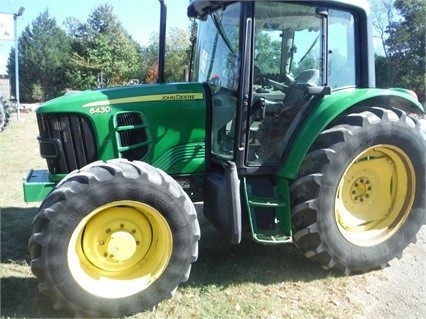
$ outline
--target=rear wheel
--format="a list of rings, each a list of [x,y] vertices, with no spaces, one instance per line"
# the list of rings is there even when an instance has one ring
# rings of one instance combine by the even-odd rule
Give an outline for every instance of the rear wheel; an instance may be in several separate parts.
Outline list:
[[[359,246],[372,246],[385,241],[399,230],[409,215],[413,203],[416,177],[413,164],[408,156],[402,149],[389,145],[382,144],[370,147],[357,156],[344,173],[339,184],[335,200],[335,217],[339,231],[349,242]]]
[[[345,115],[336,121],[317,138],[303,162],[298,179],[291,185],[292,199],[292,219],[294,240],[308,258],[321,264],[323,268],[340,270],[348,274],[352,272],[361,272],[384,266],[392,259],[401,256],[404,248],[410,243],[415,241],[416,234],[425,221],[425,183],[426,169],[425,160],[426,138],[425,133],[418,123],[399,110],[391,110],[380,108],[371,108],[362,112]]]
[[[112,317],[139,312],[153,307],[163,300],[171,297],[179,284],[188,278],[192,262],[196,260],[198,252],[199,227],[194,207],[189,198],[174,180],[162,172],[142,162],[131,162],[124,160],[114,160],[106,163],[97,162],[67,176],[46,198],[33,222],[29,244],[32,270],[40,282],[39,289],[53,299],[55,308],[63,308],[80,316]]]

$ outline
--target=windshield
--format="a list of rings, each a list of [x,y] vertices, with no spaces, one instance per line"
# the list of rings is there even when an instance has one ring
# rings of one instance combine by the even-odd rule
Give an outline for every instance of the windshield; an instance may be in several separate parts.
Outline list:
[[[207,21],[199,24],[196,55],[195,56],[195,65],[192,76],[195,81],[209,84],[213,95],[212,116],[212,153],[220,157],[227,158],[233,158],[233,145],[235,133],[235,121],[237,102],[237,92],[239,85],[240,63],[240,20],[241,6],[238,2],[216,11],[207,17]]]

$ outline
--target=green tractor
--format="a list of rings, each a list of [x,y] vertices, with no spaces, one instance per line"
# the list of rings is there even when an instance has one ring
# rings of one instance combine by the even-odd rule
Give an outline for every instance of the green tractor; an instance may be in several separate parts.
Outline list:
[[[160,0],[162,21],[160,25],[159,79],[157,84],[107,88],[67,95],[47,102],[37,109],[40,153],[46,159],[48,170],[31,170],[24,182],[25,201],[43,201],[32,224],[29,245],[32,272],[38,277],[40,291],[51,297],[55,308],[68,310],[78,316],[112,317],[144,311],[171,297],[180,283],[189,279],[191,264],[197,260],[200,231],[194,202],[203,201],[205,217],[232,243],[239,244],[244,233],[250,233],[254,241],[264,244],[294,244],[310,259],[324,268],[351,274],[384,267],[416,239],[416,233],[425,222],[426,132],[413,114],[423,114],[424,110],[413,92],[403,89],[376,89],[371,28],[369,24],[369,9],[366,1],[221,1],[193,0],[188,7],[188,17],[198,19],[198,35],[190,63],[190,81],[164,84],[165,2]]]

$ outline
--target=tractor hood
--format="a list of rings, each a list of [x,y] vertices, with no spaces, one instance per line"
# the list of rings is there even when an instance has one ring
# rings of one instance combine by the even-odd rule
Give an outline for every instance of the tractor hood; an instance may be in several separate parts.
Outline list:
[[[204,150],[206,123],[206,105],[204,88],[200,83],[178,83],[127,86],[71,93],[46,102],[36,110],[39,128],[40,155],[47,160],[52,181],[54,174],[59,179],[70,172],[96,160],[107,160],[113,158],[126,158],[130,160],[144,160],[170,173],[183,173],[190,171],[204,170]]]
[[[196,99],[193,93],[202,91],[200,84],[178,83],[169,83],[167,84],[139,85],[133,86],[126,86],[83,91],[72,91],[60,97],[48,101],[40,105],[36,112],[38,113],[63,112],[80,112],[92,114],[96,111],[92,108],[103,107],[121,107],[130,104],[141,102],[172,101],[184,101]]]

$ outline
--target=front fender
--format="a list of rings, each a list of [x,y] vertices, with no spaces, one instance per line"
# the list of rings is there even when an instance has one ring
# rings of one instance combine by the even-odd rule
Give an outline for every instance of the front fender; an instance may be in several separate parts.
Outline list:
[[[297,133],[289,149],[283,167],[279,170],[279,175],[285,178],[292,179],[296,178],[301,164],[310,147],[318,135],[337,117],[350,108],[362,105],[367,106],[397,107],[407,111],[424,113],[424,108],[418,101],[415,95],[408,90],[402,89],[362,89],[351,88],[334,91],[331,95],[325,96],[315,104]]]

